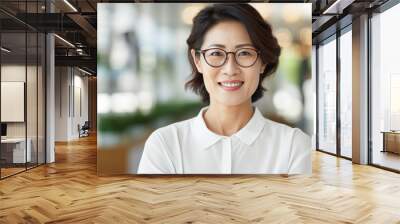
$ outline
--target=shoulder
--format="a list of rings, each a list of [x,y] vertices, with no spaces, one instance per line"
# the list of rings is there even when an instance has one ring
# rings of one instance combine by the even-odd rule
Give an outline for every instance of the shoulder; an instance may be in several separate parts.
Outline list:
[[[282,135],[286,137],[290,134],[295,135],[300,134],[304,134],[304,132],[300,130],[301,129],[295,127],[291,127],[288,125],[271,120],[267,118],[265,118],[261,120],[263,120],[264,126],[267,132],[272,132],[277,134]]]
[[[177,140],[182,139],[183,135],[184,135],[189,132],[191,125],[195,118],[191,118],[189,119],[173,123],[157,129],[151,133],[146,142],[148,144],[152,142],[155,142],[159,144],[163,144],[164,146],[171,145],[171,143],[176,141]]]
[[[285,124],[274,121],[267,118],[262,119],[264,120],[264,124],[271,128],[272,128],[279,131],[292,131],[296,128],[293,128]]]
[[[182,146],[181,148],[182,139],[184,138],[184,134],[190,125],[191,119],[178,122],[159,128],[152,132],[146,141],[144,146],[143,153],[138,170],[138,173],[173,173],[180,172],[181,168],[181,157],[180,157]]]
[[[191,118],[189,119],[173,123],[159,128],[154,131],[153,132],[151,135],[154,135],[162,137],[170,137],[171,135],[175,135],[177,134],[186,132],[190,127],[192,123],[195,118]]]
[[[275,138],[285,142],[290,143],[292,147],[298,145],[296,146],[300,146],[302,145],[308,148],[311,143],[311,139],[310,136],[305,133],[300,129],[296,127],[291,127],[285,124],[273,121],[269,119],[265,118],[263,120],[262,118],[264,125],[264,134],[273,135]]]
[[[287,153],[288,165],[288,174],[311,174],[311,152],[312,150],[311,139],[308,135],[298,128],[293,128],[287,125],[276,122],[266,119],[267,128],[269,132],[273,132],[274,138],[282,147],[284,153]]]

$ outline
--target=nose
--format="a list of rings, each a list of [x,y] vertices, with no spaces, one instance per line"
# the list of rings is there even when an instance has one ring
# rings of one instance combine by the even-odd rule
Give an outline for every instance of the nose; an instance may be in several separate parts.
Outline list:
[[[223,66],[222,69],[223,74],[230,76],[233,76],[239,73],[239,67],[237,63],[236,62],[234,53],[229,53],[228,52],[226,61],[227,60]]]

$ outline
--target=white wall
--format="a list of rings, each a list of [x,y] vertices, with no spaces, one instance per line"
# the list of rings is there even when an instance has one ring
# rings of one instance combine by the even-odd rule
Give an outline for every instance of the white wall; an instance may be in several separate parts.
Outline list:
[[[69,114],[68,113],[68,106],[69,108],[68,102],[69,98],[68,93],[68,87],[70,82],[69,80],[70,78],[68,74],[69,69],[66,67],[56,67],[55,70],[55,141],[68,141],[68,127],[67,123]]]
[[[4,82],[11,81],[26,82],[25,78],[27,70],[28,74],[36,73],[36,67],[30,66],[25,67],[25,65],[13,65],[10,64],[6,65],[1,65],[1,81]],[[26,122],[7,122],[7,137],[25,137],[25,130]],[[27,88],[27,97],[28,95],[27,103],[33,102],[32,98],[36,98],[36,89]],[[36,121],[36,114],[28,113],[28,121],[30,122],[34,120]],[[36,125],[35,127],[34,128],[32,124],[28,125],[28,130],[29,128],[33,127],[36,131]],[[1,108],[1,110],[7,110],[7,108]],[[30,84],[32,84],[32,80],[29,80]],[[30,106],[33,106],[36,108],[36,104]],[[30,132],[28,131],[28,138]],[[37,83],[33,83],[35,85]],[[31,116],[34,115],[34,117]],[[30,112],[32,111],[27,111]]]
[[[83,125],[85,121],[88,121],[88,77],[86,76],[81,76],[82,73],[77,73],[80,75],[76,75],[77,70],[75,70],[74,81],[74,94],[76,94],[72,97],[75,99],[73,111],[75,111],[74,116],[72,122],[72,130],[71,135],[74,136],[78,136],[79,133],[77,128],[78,124]]]
[[[81,72],[75,68],[69,67],[56,67],[56,87],[55,100],[56,132],[55,141],[67,141],[79,138],[78,128],[78,124],[83,125],[88,119],[88,78]],[[82,111],[80,112],[80,105]]]

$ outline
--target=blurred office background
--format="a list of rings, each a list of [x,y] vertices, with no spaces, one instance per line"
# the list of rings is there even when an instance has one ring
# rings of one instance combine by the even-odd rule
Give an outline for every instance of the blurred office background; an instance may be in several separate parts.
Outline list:
[[[199,96],[184,89],[185,82],[189,79],[191,70],[187,57],[187,48],[186,41],[191,29],[192,18],[208,4],[192,3],[180,4],[122,4],[103,3],[98,5],[98,126],[98,174],[127,173],[135,173],[142,151],[144,143],[150,133],[159,127],[195,116],[202,106]],[[282,49],[278,70],[274,75],[264,80],[263,84],[268,90],[260,100],[255,103],[265,117],[294,127],[298,127],[310,135],[314,134],[315,86],[311,79],[311,3],[306,3],[251,3],[271,25]]]

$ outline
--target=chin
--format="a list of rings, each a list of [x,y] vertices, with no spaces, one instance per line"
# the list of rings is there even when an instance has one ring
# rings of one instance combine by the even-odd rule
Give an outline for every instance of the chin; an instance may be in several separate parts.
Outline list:
[[[235,98],[220,98],[222,99],[217,99],[218,104],[226,106],[238,106],[243,105],[250,100],[246,98],[241,99]]]

